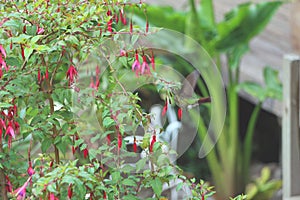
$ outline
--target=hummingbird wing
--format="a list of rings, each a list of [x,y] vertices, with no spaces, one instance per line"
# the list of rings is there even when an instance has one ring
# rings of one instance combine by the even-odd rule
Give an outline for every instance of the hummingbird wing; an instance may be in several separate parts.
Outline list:
[[[195,87],[198,79],[200,75],[200,73],[196,70],[195,70],[187,76],[183,81],[182,87],[179,95],[184,98],[191,98],[193,96],[194,90]]]

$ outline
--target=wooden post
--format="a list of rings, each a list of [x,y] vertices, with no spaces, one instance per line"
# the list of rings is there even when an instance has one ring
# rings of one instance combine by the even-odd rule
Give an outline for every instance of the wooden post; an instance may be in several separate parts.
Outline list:
[[[300,200],[300,145],[299,138],[300,140],[299,125],[299,83],[300,61],[300,57],[292,55],[288,55],[284,57],[283,70],[283,108],[282,141],[282,161],[283,183],[283,200]]]

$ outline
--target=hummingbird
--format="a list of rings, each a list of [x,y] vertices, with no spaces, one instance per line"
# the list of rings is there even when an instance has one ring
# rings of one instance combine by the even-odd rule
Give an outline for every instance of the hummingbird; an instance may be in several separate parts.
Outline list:
[[[200,104],[211,102],[211,97],[205,97],[199,98],[199,96],[195,94],[194,90],[200,75],[199,71],[195,70],[192,72],[183,80],[181,89],[176,91],[174,91],[174,99],[177,105],[181,108],[185,108],[190,109],[197,106],[202,105]]]

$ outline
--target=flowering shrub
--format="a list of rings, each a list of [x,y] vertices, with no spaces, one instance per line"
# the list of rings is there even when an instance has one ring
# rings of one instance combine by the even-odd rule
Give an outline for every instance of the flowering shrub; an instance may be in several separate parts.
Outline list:
[[[155,198],[163,197],[163,185],[179,180],[177,191],[187,186],[191,190],[190,199],[204,199],[213,194],[210,187],[202,181],[197,183],[182,176],[179,169],[170,162],[163,143],[158,141],[155,130],[150,127],[150,115],[139,106],[139,97],[134,93],[126,89],[122,81],[123,75],[129,70],[138,81],[152,77],[160,88],[166,91],[166,102],[161,115],[165,115],[169,105],[173,100],[173,90],[176,84],[168,82],[156,73],[155,49],[134,45],[140,36],[151,34],[148,23],[143,27],[136,26],[131,18],[132,14],[126,10],[132,7],[142,8],[142,2],[132,3],[125,1],[54,1],[38,1],[30,2],[6,1],[0,5],[0,89],[0,182],[2,199],[139,199],[142,191],[150,189]],[[146,154],[135,163],[135,167],[125,162],[127,158],[136,158],[138,151],[142,151]],[[124,138],[129,135],[133,136],[133,152],[127,151]],[[141,124],[146,133],[140,142],[135,135],[136,130]],[[179,107],[178,118],[183,119],[183,111]],[[123,36],[129,38],[129,42],[124,42]]]

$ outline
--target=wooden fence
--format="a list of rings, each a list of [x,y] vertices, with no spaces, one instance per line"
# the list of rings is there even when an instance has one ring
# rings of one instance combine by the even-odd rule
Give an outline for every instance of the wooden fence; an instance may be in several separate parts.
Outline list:
[[[288,55],[284,57],[283,70],[283,109],[282,118],[283,122],[282,127],[282,163],[283,185],[283,200],[300,200],[300,139],[299,122],[300,118],[299,113],[300,103],[299,99],[300,81],[300,56]]]

